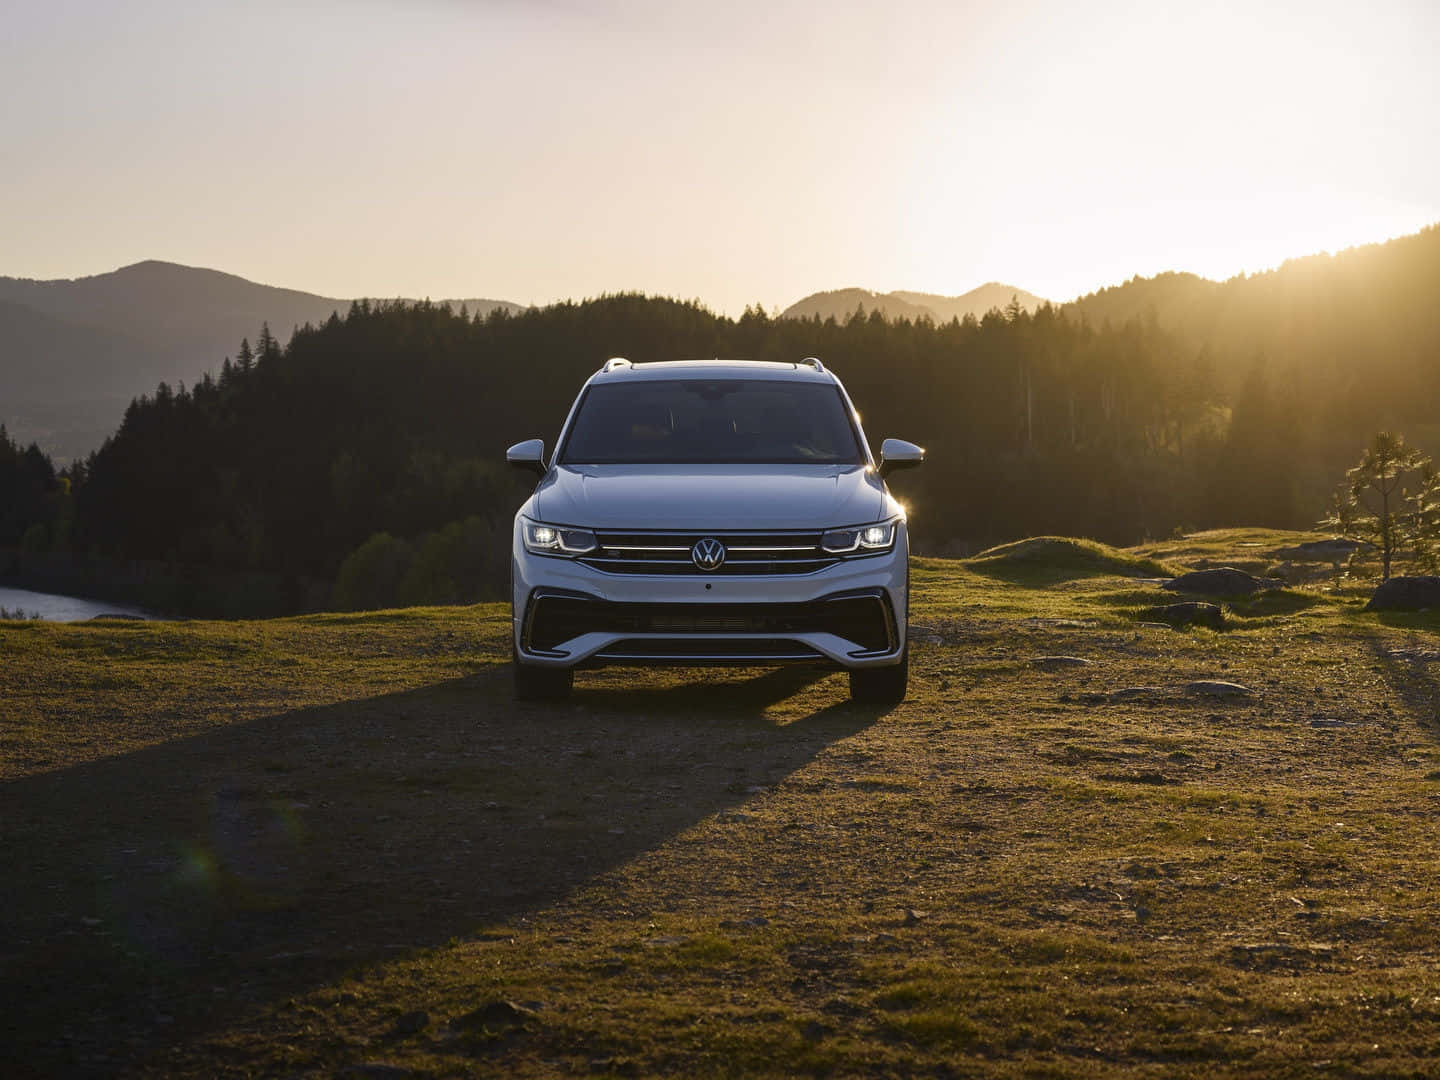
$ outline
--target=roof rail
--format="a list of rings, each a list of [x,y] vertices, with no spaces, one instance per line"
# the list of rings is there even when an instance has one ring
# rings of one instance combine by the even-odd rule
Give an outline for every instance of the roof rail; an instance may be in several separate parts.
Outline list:
[[[633,367],[632,363],[628,359],[621,357],[612,357],[606,361],[602,368],[602,373],[607,373],[622,368],[629,368]]]
[[[827,370],[821,361],[815,357],[806,357],[799,362],[799,364],[812,366],[818,373],[826,373]]]

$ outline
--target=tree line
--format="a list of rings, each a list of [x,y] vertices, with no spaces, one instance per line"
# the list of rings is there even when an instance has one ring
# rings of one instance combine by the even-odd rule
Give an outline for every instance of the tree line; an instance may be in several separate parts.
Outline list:
[[[874,444],[893,434],[928,446],[927,466],[897,478],[896,489],[910,506],[917,551],[957,555],[1025,535],[1063,532],[1125,545],[1183,530],[1234,524],[1308,527],[1325,514],[1327,495],[1370,434],[1385,426],[1415,428],[1417,390],[1440,386],[1440,328],[1432,320],[1380,361],[1359,345],[1306,367],[1307,329],[1290,349],[1283,334],[1269,334],[1265,351],[1220,347],[1153,308],[1120,320],[1047,306],[1029,314],[1018,306],[940,324],[857,313],[847,319],[777,319],[755,306],[733,320],[691,302],[624,294],[481,318],[432,303],[358,303],[319,326],[301,326],[283,346],[268,329],[191,387],[161,385],[131,404],[118,431],[84,462],[57,473],[37,450],[0,444],[0,484],[5,484],[0,546],[20,544],[122,559],[157,559],[222,570],[260,571],[334,583],[337,607],[463,601],[504,594],[510,519],[529,485],[500,462],[506,445],[536,435],[552,442],[579,385],[611,354],[637,361],[721,357],[787,361],[817,355],[845,381]]]

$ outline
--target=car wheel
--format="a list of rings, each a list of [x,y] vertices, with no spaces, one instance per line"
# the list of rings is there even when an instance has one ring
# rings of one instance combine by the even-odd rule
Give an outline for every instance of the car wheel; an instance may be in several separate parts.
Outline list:
[[[512,662],[514,685],[514,695],[517,700],[560,700],[569,696],[573,686],[573,670],[568,668],[548,668],[522,663],[512,643]]]
[[[908,646],[902,656],[899,664],[887,667],[853,670],[849,672],[850,696],[854,702],[869,704],[898,704],[904,700],[908,685]]]

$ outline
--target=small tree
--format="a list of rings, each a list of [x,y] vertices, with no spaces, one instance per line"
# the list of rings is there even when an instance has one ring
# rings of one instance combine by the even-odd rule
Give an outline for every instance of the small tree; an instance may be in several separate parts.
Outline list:
[[[1417,557],[1423,561],[1423,552],[1433,540],[1433,534],[1418,530],[1417,497],[1409,494],[1404,483],[1409,474],[1420,473],[1417,495],[1429,484],[1430,498],[1434,502],[1434,470],[1429,458],[1420,451],[1406,444],[1403,435],[1383,431],[1376,434],[1357,465],[1347,471],[1345,481],[1333,497],[1328,513],[1322,523],[1348,537],[1365,540],[1380,549],[1382,561],[1382,580],[1389,580],[1393,559],[1407,540],[1415,544]]]
[[[1415,560],[1418,567],[1431,574],[1440,573],[1440,474],[1428,460],[1420,469],[1415,491],[1408,501],[1409,524],[1415,551]]]

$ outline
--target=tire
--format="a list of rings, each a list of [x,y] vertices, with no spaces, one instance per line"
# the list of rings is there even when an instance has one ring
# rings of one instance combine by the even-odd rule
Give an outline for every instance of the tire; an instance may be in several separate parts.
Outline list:
[[[522,663],[512,644],[512,664],[514,684],[514,697],[520,701],[539,700],[562,700],[570,696],[573,685],[573,670],[568,668],[547,668]]]
[[[897,704],[905,700],[908,684],[908,646],[897,665],[887,667],[853,670],[849,672],[850,695],[853,702],[867,704]]]

